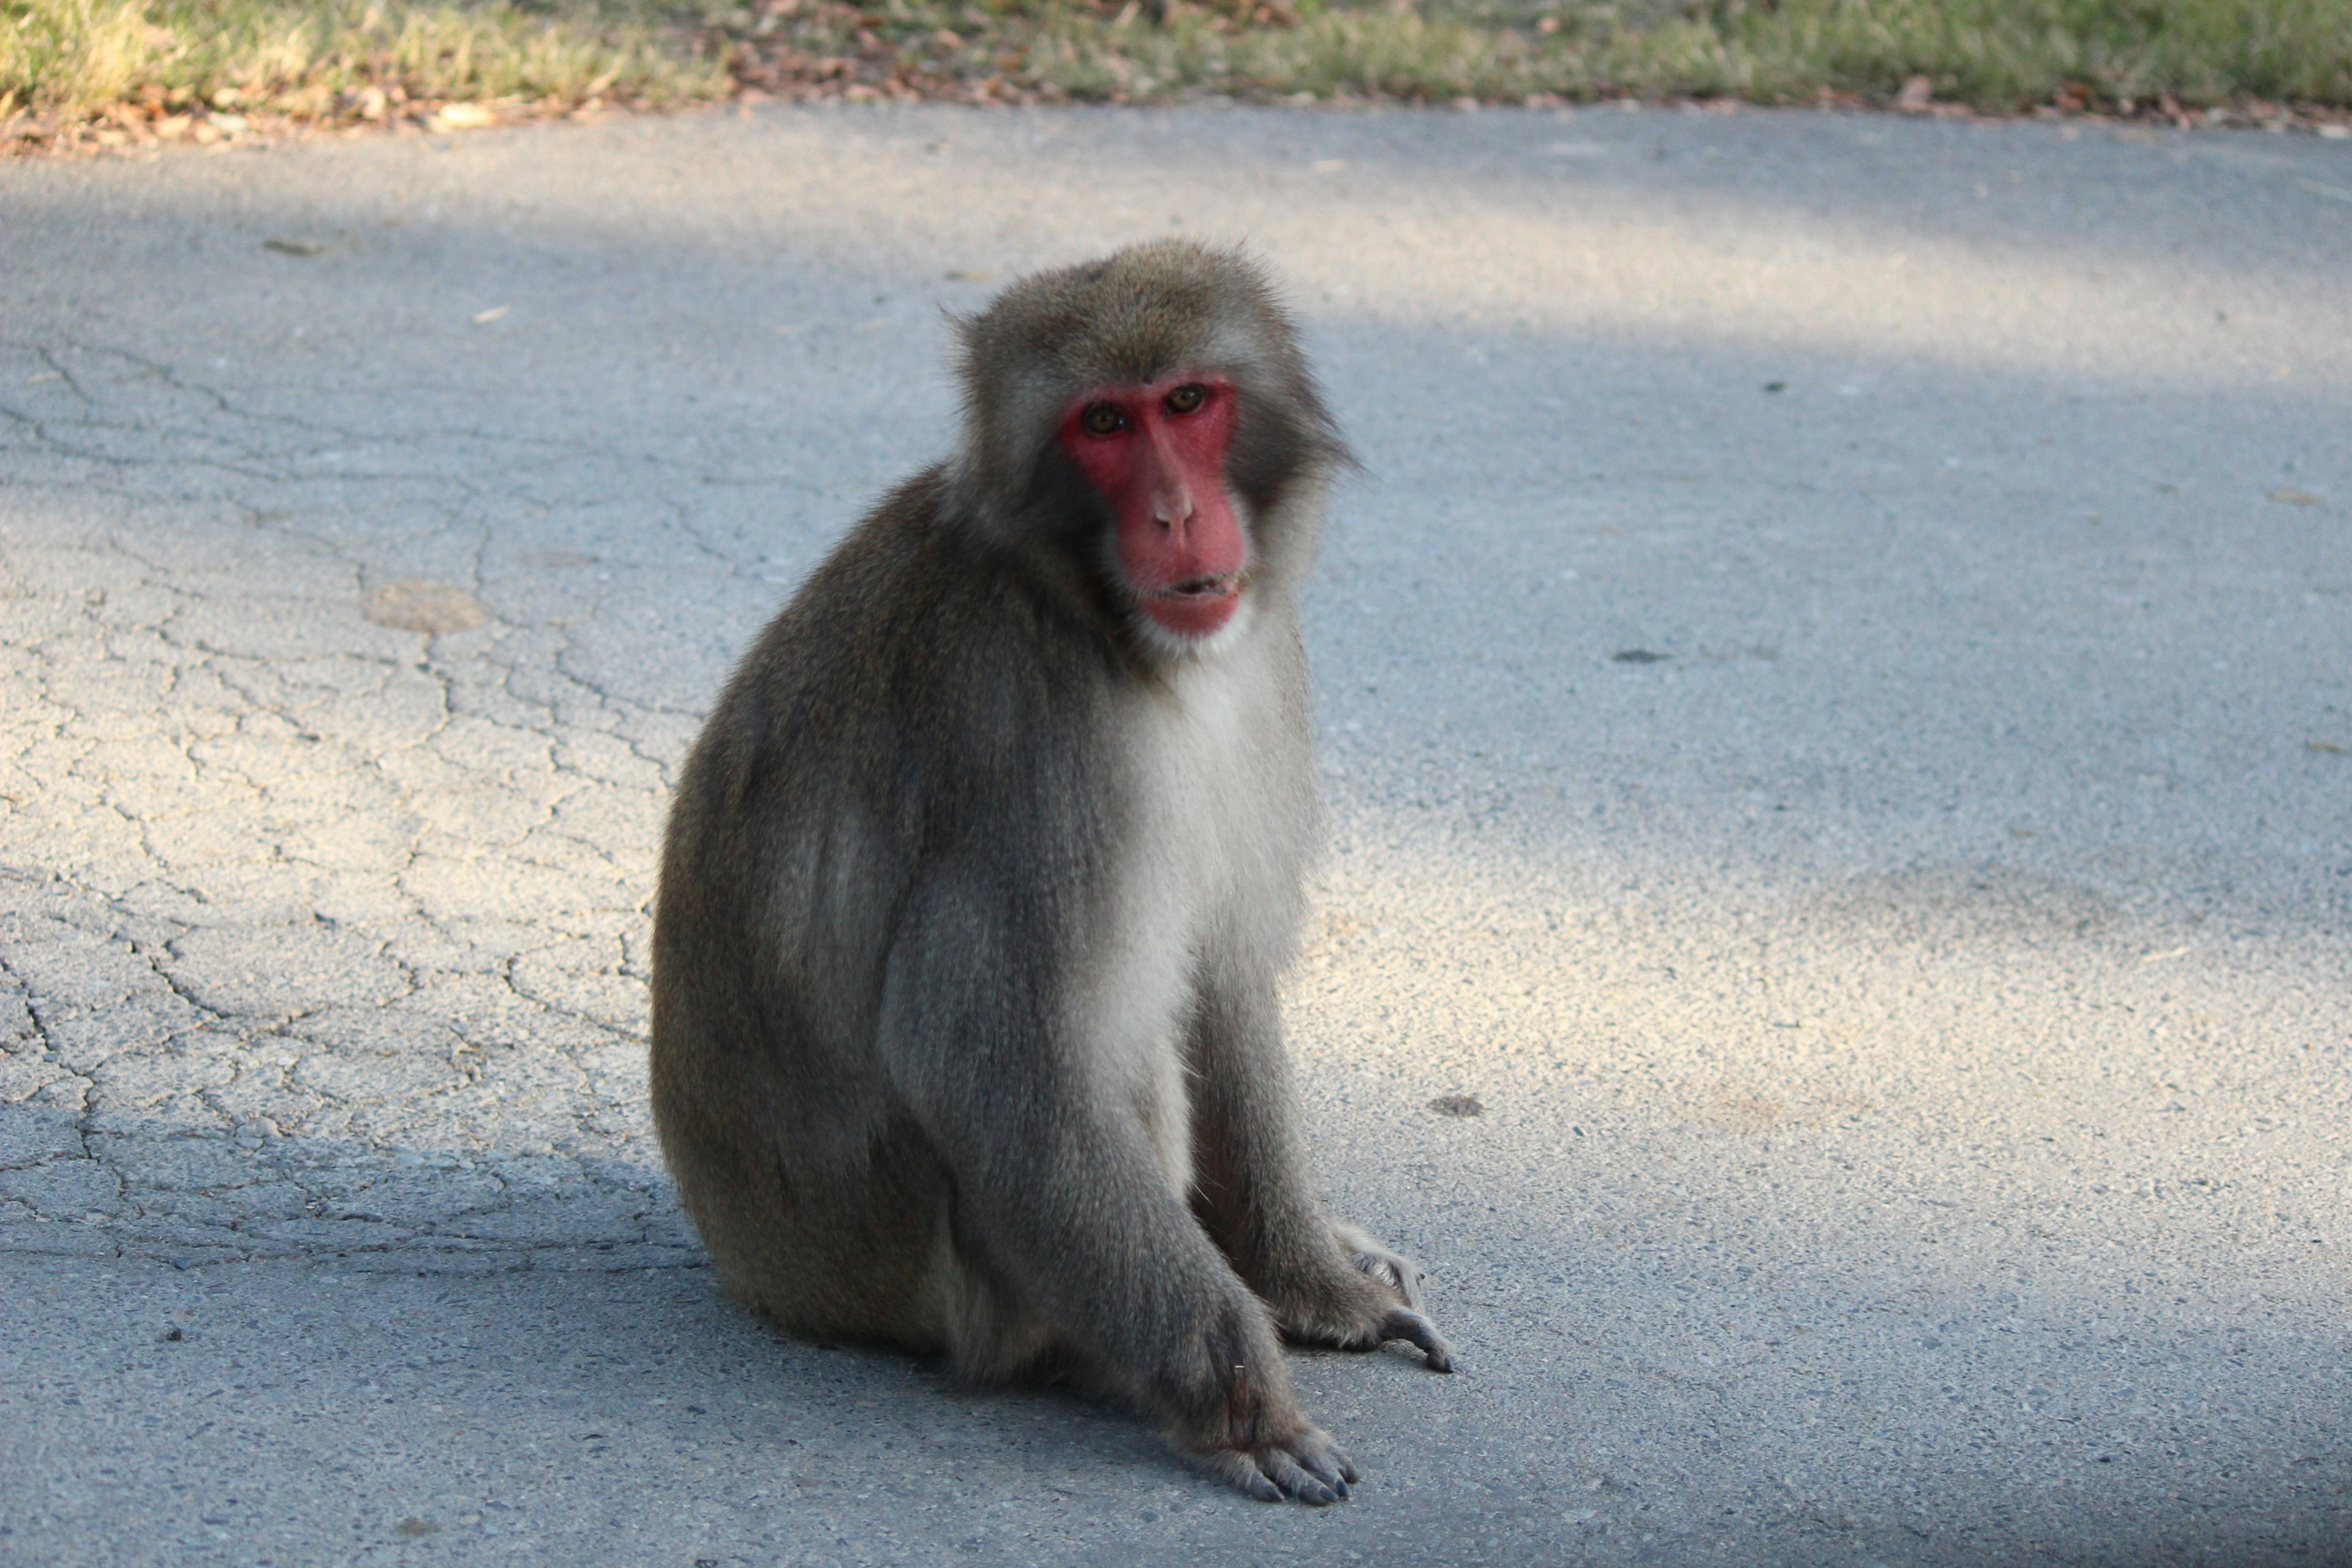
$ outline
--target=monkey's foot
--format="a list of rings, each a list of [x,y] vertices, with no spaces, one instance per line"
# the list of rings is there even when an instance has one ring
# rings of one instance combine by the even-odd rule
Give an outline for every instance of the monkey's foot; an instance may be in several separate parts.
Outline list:
[[[1348,1351],[1369,1352],[1392,1342],[1403,1342],[1421,1350],[1431,1370],[1444,1373],[1454,1371],[1452,1349],[1426,1315],[1413,1309],[1380,1301],[1358,1300],[1343,1306],[1286,1311],[1282,1318],[1282,1329],[1289,1342],[1328,1346]],[[1360,1292],[1367,1289],[1360,1282],[1356,1289]]]
[[[1347,1499],[1359,1473],[1343,1451],[1320,1429],[1308,1426],[1291,1437],[1250,1450],[1223,1449],[1193,1456],[1213,1475],[1262,1501],[1277,1502],[1289,1498],[1318,1508]]]
[[[1411,1260],[1386,1248],[1356,1226],[1341,1223],[1333,1225],[1334,1235],[1358,1270],[1395,1289],[1407,1307],[1419,1310],[1423,1305],[1422,1287],[1426,1272]]]
[[[1426,1274],[1417,1264],[1384,1247],[1354,1225],[1334,1222],[1333,1235],[1358,1273],[1391,1292],[1402,1305],[1368,1300],[1360,1285],[1349,1291],[1335,1286],[1318,1311],[1299,1315],[1290,1326],[1298,1338],[1368,1351],[1398,1340],[1420,1348],[1432,1370],[1447,1373],[1454,1371],[1452,1351],[1423,1309],[1422,1285]],[[1313,1325],[1318,1318],[1332,1321],[1336,1332],[1318,1334]]]

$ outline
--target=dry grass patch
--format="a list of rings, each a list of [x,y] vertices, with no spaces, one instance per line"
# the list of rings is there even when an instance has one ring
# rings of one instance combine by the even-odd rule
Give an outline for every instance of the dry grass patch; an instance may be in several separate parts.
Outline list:
[[[470,5],[369,0],[0,0],[0,114],[21,141],[238,135],[255,124],[385,122],[456,126],[612,102],[657,107],[752,90],[795,98],[1157,102],[1213,94],[1297,101],[1566,101],[1620,96],[1849,104],[2004,113],[2031,110],[2345,124],[2352,109],[2352,0],[498,0]]]

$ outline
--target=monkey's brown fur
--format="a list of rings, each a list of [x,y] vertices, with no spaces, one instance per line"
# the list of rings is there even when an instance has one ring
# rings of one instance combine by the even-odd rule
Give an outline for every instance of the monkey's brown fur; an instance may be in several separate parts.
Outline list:
[[[1353,1467],[1295,1405],[1279,1337],[1362,1349],[1402,1337],[1445,1370],[1450,1352],[1418,1310],[1419,1270],[1321,1211],[1298,1141],[1275,985],[1292,952],[1318,819],[1293,587],[1311,552],[1328,477],[1348,459],[1282,313],[1259,272],[1238,257],[1169,242],[1022,281],[962,327],[966,428],[959,453],[887,496],[822,565],[743,660],[682,771],[667,840],[654,942],[653,1113],[681,1195],[729,1286],[793,1332],[944,1352],[972,1376],[1071,1371],[1154,1412],[1180,1447],[1257,1496],[1344,1497]],[[1228,377],[1238,412],[1223,475],[1251,548],[1241,613],[1199,647],[1177,646],[1139,615],[1109,549],[1107,509],[1054,444],[1060,412],[1089,388],[1183,373]]]

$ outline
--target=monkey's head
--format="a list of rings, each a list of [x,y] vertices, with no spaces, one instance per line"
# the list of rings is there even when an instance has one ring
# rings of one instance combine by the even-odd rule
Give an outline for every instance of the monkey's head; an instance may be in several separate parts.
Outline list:
[[[1260,269],[1238,254],[1170,240],[1132,247],[1095,262],[1032,277],[1010,287],[980,315],[961,321],[966,430],[957,473],[984,528],[1005,543],[1048,546],[1077,561],[1149,644],[1179,649],[1203,642],[1233,622],[1249,593],[1283,579],[1309,547],[1323,484],[1349,458],[1299,351],[1294,331]]]

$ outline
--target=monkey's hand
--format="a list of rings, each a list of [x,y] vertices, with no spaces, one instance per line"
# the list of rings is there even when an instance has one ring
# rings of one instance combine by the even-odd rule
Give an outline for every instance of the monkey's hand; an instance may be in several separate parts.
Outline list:
[[[1386,1248],[1355,1226],[1333,1222],[1332,1237],[1354,1274],[1338,1267],[1323,1270],[1307,1285],[1281,1291],[1282,1300],[1273,1302],[1286,1334],[1295,1341],[1365,1352],[1399,1340],[1421,1350],[1431,1370],[1446,1373],[1454,1371],[1452,1350],[1423,1310],[1422,1285],[1426,1274],[1413,1262]]]
[[[1162,1363],[1156,1395],[1173,1445],[1209,1473],[1263,1501],[1294,1500],[1318,1507],[1346,1499],[1359,1474],[1346,1455],[1298,1409],[1274,1323],[1260,1300],[1242,1290],[1238,1300],[1207,1315],[1201,1332]]]
[[[1347,1499],[1359,1476],[1351,1461],[1325,1432],[1307,1424],[1291,1436],[1246,1449],[1225,1448],[1194,1456],[1213,1475],[1262,1501],[1279,1501],[1288,1498],[1318,1507]]]

